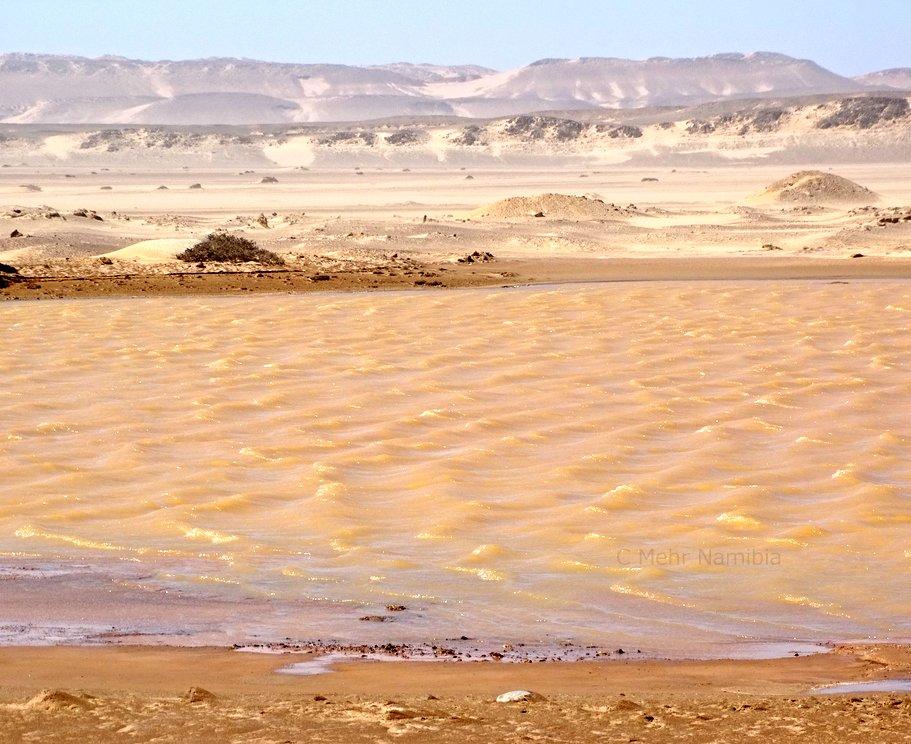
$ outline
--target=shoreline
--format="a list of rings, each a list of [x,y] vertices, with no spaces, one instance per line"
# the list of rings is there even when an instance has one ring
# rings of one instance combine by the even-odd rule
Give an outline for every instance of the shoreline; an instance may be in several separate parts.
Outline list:
[[[379,694],[376,686],[394,680],[394,694],[419,694],[429,684],[441,685],[449,695],[492,694],[508,681],[554,695],[558,690],[568,694],[667,691],[679,690],[684,679],[707,688],[736,686],[741,694],[768,694],[770,685],[783,695],[798,693],[803,685],[811,687],[866,678],[881,680],[911,673],[911,645],[885,644],[834,644],[827,653],[744,659],[638,658],[583,659],[568,661],[517,662],[486,660],[463,661],[365,657],[340,658],[330,652],[289,651],[269,653],[250,653],[240,648],[213,646],[186,647],[169,645],[111,645],[0,646],[0,691],[5,695],[14,688],[35,689],[51,685],[101,691],[119,690],[125,682],[134,691],[164,693],[181,691],[183,685],[210,685],[228,691],[267,691],[281,686],[355,691],[361,694]],[[332,656],[331,668],[320,674],[287,674],[279,672],[292,664],[311,661]],[[170,670],[168,675],[159,674],[163,665]],[[762,681],[755,677],[758,670],[764,673]]]
[[[911,696],[888,692],[822,694],[819,687],[842,682],[871,681],[911,676],[911,652],[907,646],[840,646],[828,654],[759,661],[687,661],[625,660],[538,664],[475,664],[354,661],[338,665],[329,673],[298,676],[277,672],[290,663],[315,659],[312,655],[245,654],[214,648],[82,647],[0,648],[0,740],[39,739],[43,741],[122,741],[127,734],[136,740],[177,741],[309,741],[344,742],[402,737],[407,741],[473,742],[510,741],[525,737],[559,741],[606,740],[617,741],[739,741],[751,736],[767,742],[788,742],[804,733],[812,741],[904,741],[911,712]],[[510,703],[498,702],[495,697],[513,689],[534,692],[531,700]]]
[[[20,279],[0,289],[0,301],[77,298],[217,295],[244,292],[257,294],[420,290],[553,285],[624,282],[842,280],[882,280],[911,278],[911,258],[871,256],[860,259],[836,258],[720,256],[660,257],[624,257],[612,258],[497,259],[481,268],[449,263],[425,263],[406,272],[399,267],[385,267],[379,276],[376,267],[357,267],[328,274],[305,268],[167,272],[139,271],[131,273],[59,276],[22,274]]]

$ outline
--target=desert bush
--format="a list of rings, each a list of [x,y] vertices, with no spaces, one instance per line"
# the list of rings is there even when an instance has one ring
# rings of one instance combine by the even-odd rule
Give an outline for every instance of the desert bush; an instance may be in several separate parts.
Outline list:
[[[197,244],[177,255],[178,260],[197,263],[202,262],[239,263],[252,262],[271,265],[280,265],[284,263],[283,259],[273,252],[259,247],[252,241],[242,237],[225,233],[212,233]]]

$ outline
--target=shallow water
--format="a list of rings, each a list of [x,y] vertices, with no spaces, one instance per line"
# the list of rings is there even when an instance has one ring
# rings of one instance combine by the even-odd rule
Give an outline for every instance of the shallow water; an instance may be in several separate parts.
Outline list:
[[[0,358],[0,561],[3,570],[0,636],[6,642],[72,625],[222,641],[292,637],[417,640],[463,634],[526,641],[567,639],[674,651],[742,642],[911,638],[911,283],[885,282],[642,283],[424,293],[117,299],[5,304],[0,309],[4,351]],[[366,614],[390,614],[387,623],[360,622]],[[407,605],[406,612],[384,613],[386,603]]]
[[[837,683],[814,688],[810,693],[823,695],[838,694],[869,693],[886,693],[911,692],[911,680],[903,679],[887,679],[881,680]]]

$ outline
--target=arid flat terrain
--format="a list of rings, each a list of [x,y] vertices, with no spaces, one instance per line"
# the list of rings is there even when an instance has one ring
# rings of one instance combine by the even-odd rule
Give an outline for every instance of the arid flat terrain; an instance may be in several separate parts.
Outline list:
[[[809,192],[805,198],[773,199],[763,190],[792,171],[781,166],[686,169],[667,168],[591,170],[362,170],[219,172],[170,171],[150,173],[51,168],[0,170],[0,193],[7,205],[0,216],[0,261],[19,270],[22,280],[0,291],[2,296],[22,298],[122,294],[482,286],[598,279],[904,276],[911,253],[911,187],[904,165],[843,165],[836,172],[865,188],[848,204]],[[174,256],[213,230],[242,235],[283,257],[282,267],[185,263]]]

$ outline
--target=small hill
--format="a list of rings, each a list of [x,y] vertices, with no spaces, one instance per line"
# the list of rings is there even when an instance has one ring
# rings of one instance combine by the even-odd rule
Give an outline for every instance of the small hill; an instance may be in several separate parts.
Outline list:
[[[911,68],[895,68],[878,71],[855,77],[854,80],[863,84],[879,88],[892,88],[902,90],[911,90]]]
[[[751,197],[750,201],[757,203],[775,202],[779,203],[816,205],[831,204],[869,204],[878,200],[878,194],[854,182],[835,174],[819,171],[808,170],[797,172],[771,184],[761,192]]]
[[[505,220],[545,219],[554,220],[595,220],[615,218],[621,215],[631,213],[629,209],[606,203],[602,199],[583,196],[576,196],[552,193],[528,197],[512,197],[498,201],[475,210],[471,216],[478,219]]]

